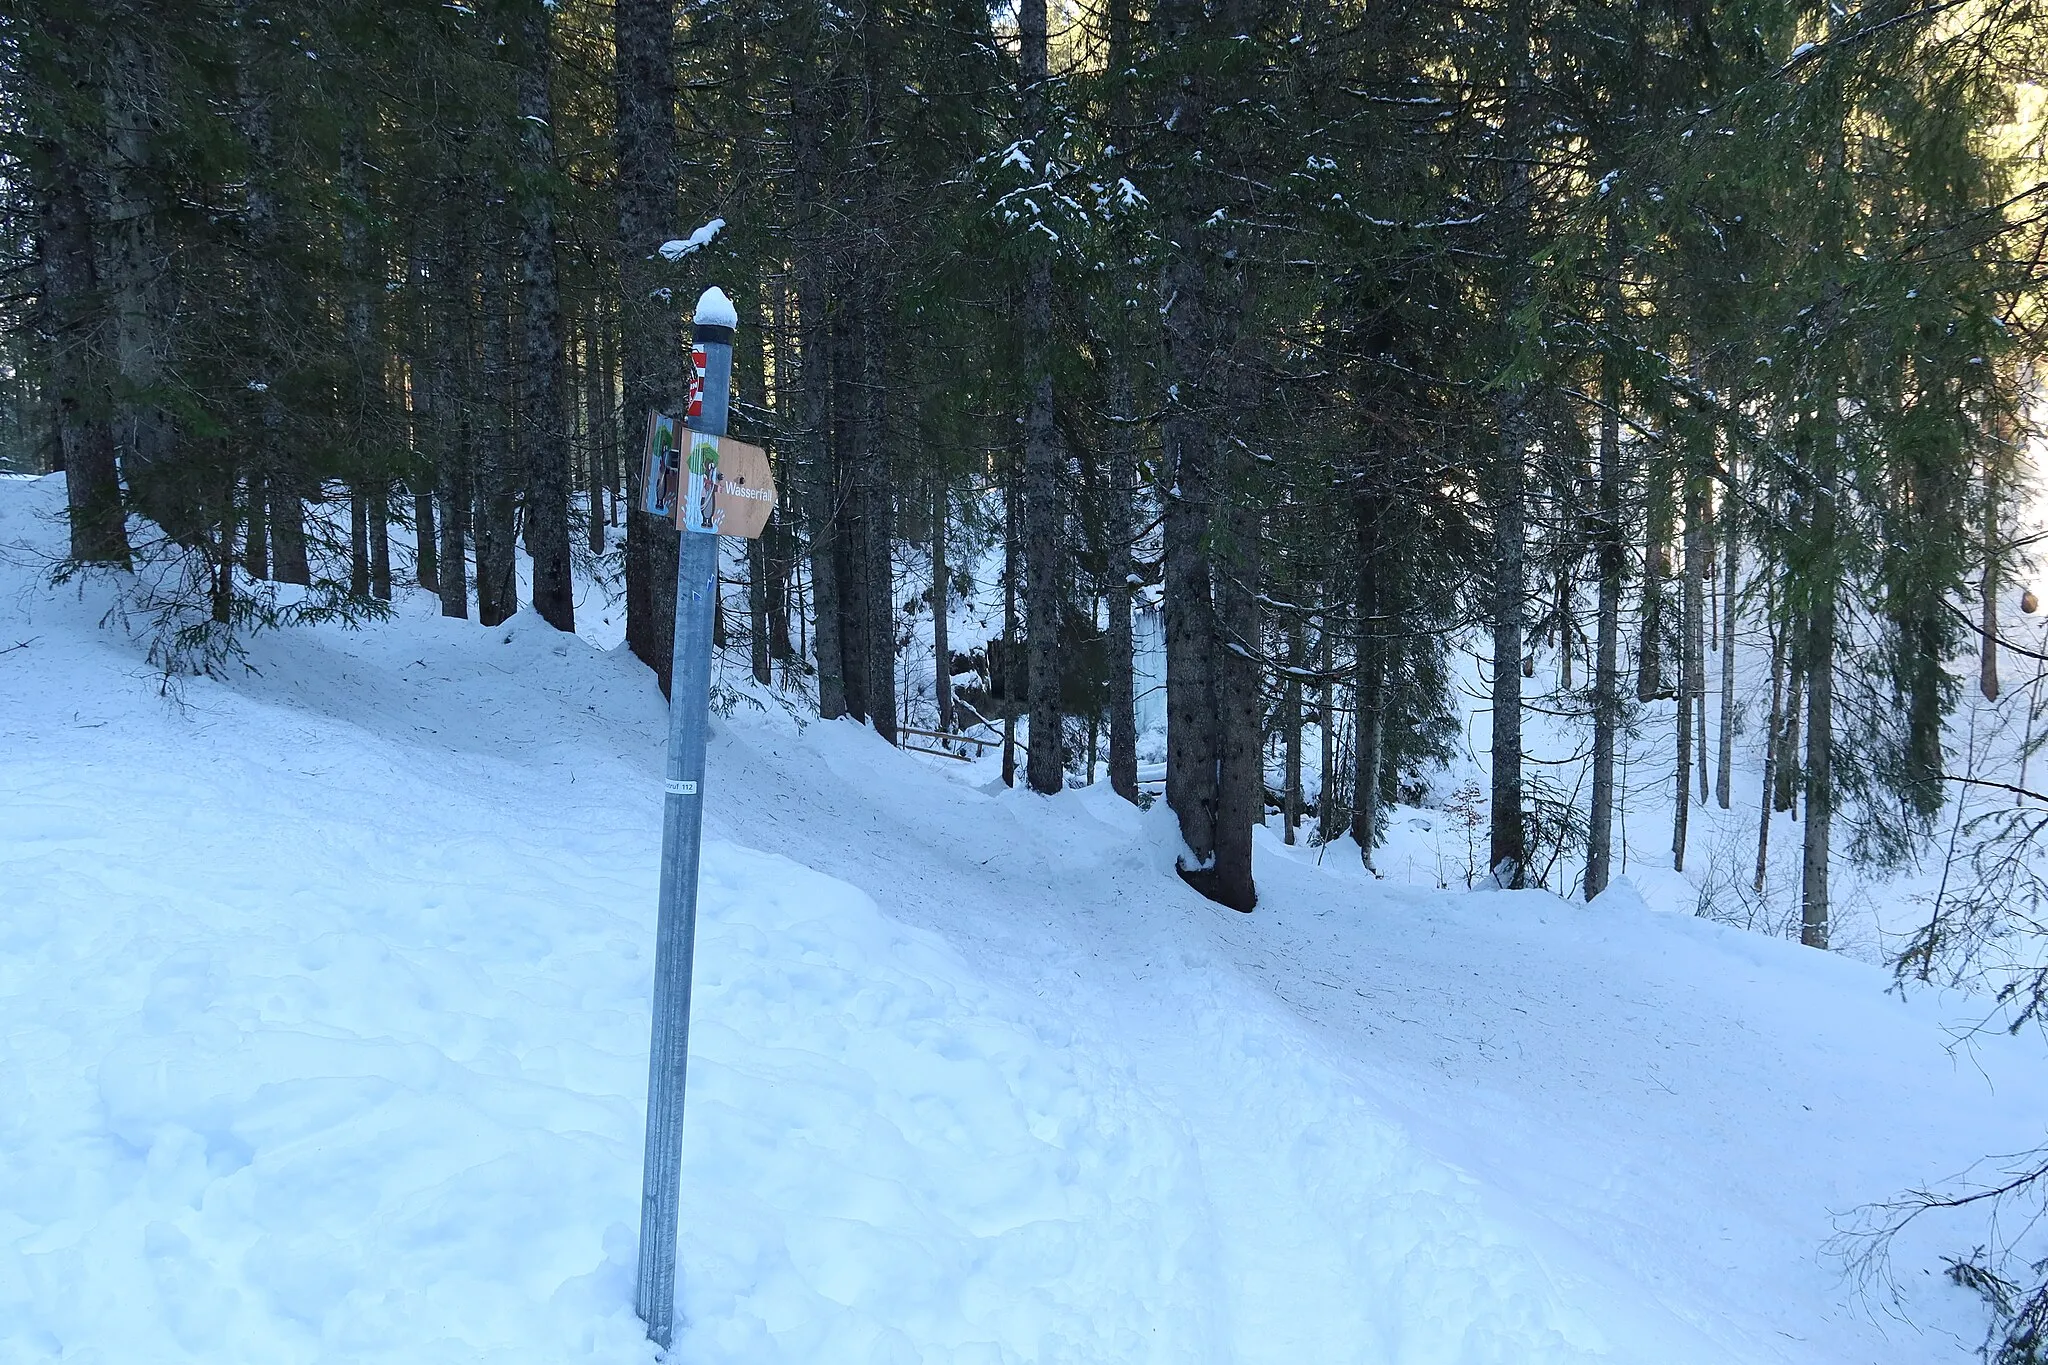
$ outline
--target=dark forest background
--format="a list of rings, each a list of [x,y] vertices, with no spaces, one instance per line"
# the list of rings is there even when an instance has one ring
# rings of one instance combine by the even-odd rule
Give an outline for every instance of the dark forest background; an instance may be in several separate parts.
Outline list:
[[[1159,594],[1169,672],[1164,790],[1188,847],[1184,876],[1218,902],[1252,908],[1251,828],[1277,810],[1289,839],[1351,837],[1368,861],[1404,779],[1448,742],[1452,643],[1487,654],[1492,724],[1487,867],[1509,886],[1566,852],[1588,897],[1611,877],[1616,743],[1655,699],[1677,700],[1674,856],[1683,865],[1689,803],[1729,804],[1736,628],[1770,650],[1767,804],[1800,816],[1802,937],[1827,944],[1831,864],[1910,846],[1949,799],[1942,732],[1966,678],[1997,695],[1999,610],[2028,551],[2019,518],[2044,245],[2034,4],[1690,0],[1369,4],[1267,0],[982,4],[453,0],[5,0],[0,5],[0,451],[14,470],[64,472],[72,538],[61,574],[154,568],[142,596],[168,667],[223,667],[241,634],[284,619],[372,617],[407,582],[489,626],[526,607],[570,631],[578,573],[623,582],[629,648],[667,681],[676,533],[633,509],[646,413],[681,402],[689,302],[715,282],[739,305],[735,433],[771,449],[783,508],[744,556],[746,612],[721,617],[722,639],[827,718],[1023,736],[1015,778],[1044,793],[1083,773],[1140,800],[1132,666],[1133,596]],[[1591,787],[1560,794],[1524,761],[1529,708],[1588,720]],[[949,602],[1000,587],[1007,611],[994,641],[946,639]],[[936,635],[931,687],[901,687],[903,643],[921,616]],[[906,594],[899,566],[914,555],[931,583]],[[952,696],[959,663],[980,670],[974,698]]]

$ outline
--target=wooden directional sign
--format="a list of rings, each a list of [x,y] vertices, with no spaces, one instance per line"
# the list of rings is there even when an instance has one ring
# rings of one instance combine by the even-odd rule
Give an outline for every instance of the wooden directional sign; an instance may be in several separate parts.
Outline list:
[[[681,454],[679,438],[685,431],[672,416],[650,411],[647,436],[643,451],[642,492],[642,510],[655,518],[672,518],[676,516],[680,488]]]
[[[778,499],[766,450],[728,438],[689,430],[688,479],[676,507],[677,524],[682,530],[758,538],[765,528]]]

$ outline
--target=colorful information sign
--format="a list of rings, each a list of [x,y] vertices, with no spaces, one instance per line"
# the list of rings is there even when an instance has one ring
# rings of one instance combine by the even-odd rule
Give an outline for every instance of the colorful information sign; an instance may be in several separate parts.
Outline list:
[[[676,517],[680,485],[682,452],[679,447],[679,435],[683,430],[674,418],[660,412],[651,412],[643,459],[643,511],[652,516],[667,519]]]
[[[691,431],[689,435],[688,480],[676,518],[683,530],[756,538],[762,533],[776,504],[777,497],[767,454],[762,448],[725,437],[717,437]]]

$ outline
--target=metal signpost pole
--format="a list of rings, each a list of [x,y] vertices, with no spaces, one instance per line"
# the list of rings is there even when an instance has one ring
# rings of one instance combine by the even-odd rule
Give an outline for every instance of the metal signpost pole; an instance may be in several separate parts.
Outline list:
[[[718,584],[719,535],[686,527],[680,536],[653,1007],[653,1016],[636,1305],[651,1340],[666,1350],[673,1336],[685,1082],[702,823],[702,791],[708,723],[714,605]],[[735,314],[723,291],[711,289],[700,299],[695,317],[694,348],[705,355],[701,414],[688,422],[696,431],[723,436],[728,418]]]

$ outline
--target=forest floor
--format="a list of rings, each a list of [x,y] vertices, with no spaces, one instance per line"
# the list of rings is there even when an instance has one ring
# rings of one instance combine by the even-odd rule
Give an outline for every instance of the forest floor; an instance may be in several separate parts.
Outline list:
[[[1941,1273],[1982,1226],[1925,1221],[1898,1244],[1888,1278],[1863,1280],[1828,1249],[1859,1207],[2041,1141],[2048,1059],[2039,1037],[1968,1034],[1990,1007],[1963,993],[1892,994],[1880,968],[1646,905],[1626,881],[1596,902],[1374,882],[1354,861],[1259,837],[1257,913],[1218,911],[1173,878],[1171,825],[1091,787],[1047,799],[988,785],[985,770],[900,752],[850,724],[809,724],[745,701],[713,729],[684,1183],[679,1359],[700,1362],[1368,1362],[1372,1365],[1966,1361],[1983,1335],[1983,1307]],[[45,586],[61,533],[59,481],[0,480],[0,1361],[651,1361],[631,1306],[665,720],[650,673],[525,614],[488,631],[407,595],[389,623],[265,632],[223,679],[164,680],[108,613],[105,585]]]

